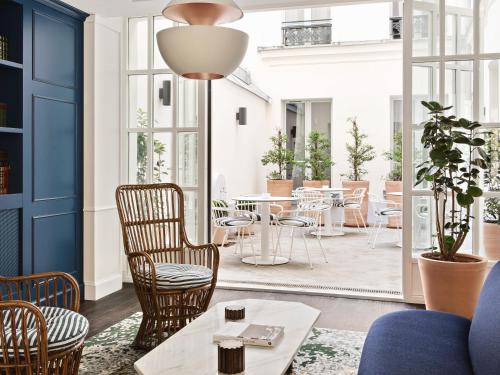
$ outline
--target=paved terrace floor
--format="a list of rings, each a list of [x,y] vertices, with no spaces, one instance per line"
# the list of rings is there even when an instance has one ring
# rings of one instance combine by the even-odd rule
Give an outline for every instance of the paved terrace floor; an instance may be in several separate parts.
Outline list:
[[[387,298],[401,298],[402,280],[402,248],[397,246],[398,232],[393,229],[385,229],[381,233],[374,250],[368,243],[368,232],[360,232],[352,228],[345,228],[346,235],[337,237],[322,238],[323,245],[326,250],[329,262],[324,262],[318,243],[314,237],[308,237],[308,247],[311,253],[314,268],[310,269],[307,259],[303,240],[297,234],[294,241],[294,254],[292,260],[288,264],[276,266],[257,266],[245,264],[241,262],[239,255],[234,254],[234,246],[220,248],[221,260],[218,287],[235,287],[243,289],[256,289],[307,292],[322,294],[351,295]],[[290,237],[283,232],[281,241],[284,256],[288,256]],[[244,256],[252,256],[248,241],[246,241]],[[254,243],[258,252],[260,241],[257,231]]]

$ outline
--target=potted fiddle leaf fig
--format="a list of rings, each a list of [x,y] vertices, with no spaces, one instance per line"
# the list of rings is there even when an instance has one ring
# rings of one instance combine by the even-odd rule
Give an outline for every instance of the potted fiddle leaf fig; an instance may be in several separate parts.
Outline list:
[[[330,141],[326,135],[316,130],[312,130],[309,134],[307,141],[306,148],[307,156],[304,162],[302,163],[306,170],[306,179],[303,183],[303,187],[319,188],[330,185],[329,172],[330,169],[334,164],[331,158]]]
[[[263,155],[261,161],[263,166],[273,165],[275,169],[270,172],[267,182],[267,192],[271,194],[271,196],[291,196],[293,188],[293,180],[286,180],[286,171],[294,165],[294,155],[293,151],[287,149],[287,137],[280,129],[278,133],[270,138],[273,147]]]
[[[477,122],[445,115],[446,111],[453,107],[443,107],[439,102],[421,102],[430,112],[430,119],[422,124],[423,130],[421,141],[425,149],[429,149],[429,159],[418,166],[416,186],[425,180],[429,182],[432,193],[435,219],[435,236],[438,245],[430,252],[421,254],[418,260],[425,301],[427,309],[449,312],[471,319],[484,279],[487,263],[484,258],[460,252],[470,231],[473,218],[472,208],[477,198],[482,196],[484,191],[477,185],[482,171],[488,168],[489,158],[484,148],[485,140],[478,136],[481,125]]]
[[[483,229],[483,244],[486,257],[491,260],[500,260],[500,246],[497,244],[500,237],[500,198],[492,197],[486,199],[484,204]],[[485,147],[486,152],[490,159],[490,163],[489,168],[485,171],[484,178],[485,185],[490,192],[500,192],[500,135],[498,131],[493,131],[487,134]]]
[[[391,162],[391,169],[385,181],[385,190],[386,196],[388,193],[403,192],[402,177],[402,132],[400,131],[394,134],[392,150],[384,153],[383,155],[385,159]],[[389,217],[387,227],[390,228],[399,228],[401,225],[400,218],[394,217]],[[403,197],[392,195],[388,195],[386,199],[390,200],[396,203],[401,203]]]
[[[348,174],[342,174],[348,179],[342,181],[342,187],[350,190],[345,193],[350,195],[356,188],[366,188],[366,193],[362,203],[362,208],[361,210],[364,222],[367,223],[368,207],[368,195],[370,186],[370,182],[363,179],[367,172],[365,168],[365,164],[375,159],[376,155],[374,147],[366,142],[367,135],[361,132],[356,117],[347,119],[351,124],[351,129],[348,131],[352,138],[352,143],[346,144],[346,148],[348,157],[348,162],[350,170]],[[345,226],[357,226],[358,222],[353,213],[346,210],[345,215]]]

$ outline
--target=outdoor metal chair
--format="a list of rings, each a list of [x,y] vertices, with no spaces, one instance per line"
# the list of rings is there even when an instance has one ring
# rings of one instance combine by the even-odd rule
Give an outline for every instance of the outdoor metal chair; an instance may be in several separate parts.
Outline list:
[[[376,219],[373,227],[370,233],[369,240],[371,244],[372,249],[374,249],[376,244],[377,239],[381,230],[383,224],[387,224],[390,217],[399,218],[397,227],[398,231],[401,227],[400,221],[402,216],[402,212],[401,205],[393,201],[387,200],[382,200],[378,198],[375,194],[369,194],[369,202],[371,206]]]

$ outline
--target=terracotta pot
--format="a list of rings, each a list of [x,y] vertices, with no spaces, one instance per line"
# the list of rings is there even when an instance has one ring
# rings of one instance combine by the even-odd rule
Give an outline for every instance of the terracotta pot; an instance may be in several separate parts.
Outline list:
[[[345,195],[352,194],[356,188],[365,188],[366,190],[364,200],[363,198],[361,212],[366,225],[367,221],[369,200],[368,194],[369,192],[369,181],[342,181],[342,187],[350,190],[342,192]],[[357,227],[356,220],[352,210],[348,209],[345,209],[345,221],[344,225],[350,227]],[[356,214],[358,217],[359,226],[362,227],[362,224],[359,219],[359,214]]]
[[[500,260],[500,244],[496,241],[500,241],[500,225],[493,223],[483,223],[483,239],[485,254],[488,259],[493,260]]]
[[[386,194],[388,193],[401,192],[403,191],[403,185],[402,181],[385,181],[385,190]],[[396,228],[401,227],[401,219],[394,217],[388,217],[388,223],[387,228]],[[402,200],[402,197],[398,196],[391,195],[387,195],[385,199],[401,204]]]
[[[291,197],[293,188],[293,180],[267,180],[267,192],[271,194],[271,196],[280,196]],[[279,204],[286,210],[291,209],[291,202],[280,202]]]
[[[424,253],[419,256],[418,261],[426,306],[428,310],[438,311],[451,313],[471,319],[473,315],[485,277],[487,266],[487,260],[479,256],[464,254],[458,255],[465,261],[461,262],[449,262],[437,260],[426,257],[429,253]]]
[[[308,188],[321,188],[324,186],[330,186],[330,181],[328,180],[304,180],[303,183],[303,187]]]

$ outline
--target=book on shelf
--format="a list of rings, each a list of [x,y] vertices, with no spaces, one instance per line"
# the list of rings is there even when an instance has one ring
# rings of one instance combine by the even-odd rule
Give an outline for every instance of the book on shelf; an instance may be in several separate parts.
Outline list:
[[[232,322],[228,322],[225,326],[214,334],[213,340],[216,344],[226,340],[241,340],[246,345],[270,347],[274,347],[284,335],[284,326],[274,326],[253,324]]]

